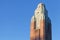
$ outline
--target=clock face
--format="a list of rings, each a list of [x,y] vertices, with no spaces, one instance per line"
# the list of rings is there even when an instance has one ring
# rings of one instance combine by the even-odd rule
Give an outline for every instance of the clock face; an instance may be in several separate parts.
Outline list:
[[[35,15],[36,18],[39,18],[40,14],[40,12],[36,12]]]

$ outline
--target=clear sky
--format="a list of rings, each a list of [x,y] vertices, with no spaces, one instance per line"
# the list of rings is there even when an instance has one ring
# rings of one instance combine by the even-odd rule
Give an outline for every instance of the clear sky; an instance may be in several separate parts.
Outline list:
[[[32,16],[34,15],[34,11],[39,3],[42,1],[40,0],[0,0],[0,40],[30,40],[30,21]],[[48,14],[51,20],[52,24],[52,39],[55,40],[60,40],[60,0],[42,0],[43,2],[43,4],[44,2],[47,10],[48,10]]]

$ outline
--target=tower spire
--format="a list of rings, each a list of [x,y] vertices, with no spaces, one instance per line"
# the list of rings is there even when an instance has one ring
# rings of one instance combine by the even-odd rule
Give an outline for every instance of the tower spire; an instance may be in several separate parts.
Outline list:
[[[31,23],[30,36],[30,40],[51,40],[51,23],[49,17],[47,15],[47,11],[44,4],[42,3],[43,2],[39,3],[34,13],[34,16],[32,18]],[[43,0],[41,0],[41,1],[42,1]]]

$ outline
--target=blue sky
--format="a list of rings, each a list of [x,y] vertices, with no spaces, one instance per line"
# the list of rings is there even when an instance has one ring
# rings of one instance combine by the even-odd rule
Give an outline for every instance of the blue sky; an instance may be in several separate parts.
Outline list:
[[[34,11],[39,3],[42,1],[40,0],[0,0],[0,40],[30,40],[30,24],[31,18],[34,14]],[[51,20],[52,24],[52,39],[55,40],[60,40],[60,0],[42,0],[43,2],[43,4],[44,2],[47,10],[48,10],[48,14]]]

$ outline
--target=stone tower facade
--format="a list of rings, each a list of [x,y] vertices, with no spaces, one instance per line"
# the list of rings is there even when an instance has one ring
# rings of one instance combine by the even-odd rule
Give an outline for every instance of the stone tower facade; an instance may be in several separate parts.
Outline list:
[[[38,4],[38,5],[34,13],[34,14],[31,19],[30,34],[30,40],[52,40],[51,31],[51,21],[48,16],[48,11],[46,9],[44,4],[42,3]]]

